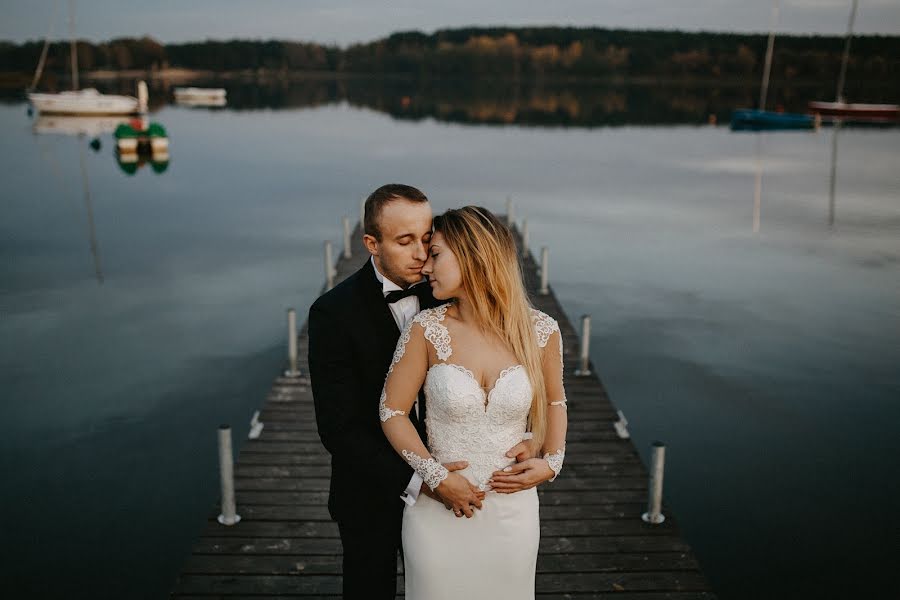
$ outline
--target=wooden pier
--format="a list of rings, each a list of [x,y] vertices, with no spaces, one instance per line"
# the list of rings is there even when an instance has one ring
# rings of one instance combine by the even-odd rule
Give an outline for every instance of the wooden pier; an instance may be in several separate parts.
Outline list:
[[[555,483],[540,486],[541,539],[536,584],[537,597],[545,600],[569,598],[615,598],[625,600],[709,600],[715,598],[688,544],[681,539],[675,518],[663,503],[664,523],[655,526],[642,521],[641,516],[647,509],[648,473],[630,439],[620,439],[612,427],[618,415],[592,365],[592,375],[578,377],[579,333],[573,328],[552,291],[539,295],[539,267],[529,253],[523,260],[527,285],[535,306],[558,320],[564,340],[565,382],[570,411],[565,466]],[[259,439],[243,441],[235,466],[236,507],[242,521],[230,527],[217,523],[218,505],[211,511],[203,532],[173,586],[172,599],[251,598],[261,599],[341,597],[341,544],[336,524],[329,519],[327,504],[331,460],[317,435],[312,395],[306,372],[308,342],[305,323],[299,332],[298,347],[302,376],[298,378],[277,377],[259,414],[265,427]],[[337,261],[336,283],[358,269],[367,257],[357,226],[352,258]],[[401,562],[397,596],[404,594]]]

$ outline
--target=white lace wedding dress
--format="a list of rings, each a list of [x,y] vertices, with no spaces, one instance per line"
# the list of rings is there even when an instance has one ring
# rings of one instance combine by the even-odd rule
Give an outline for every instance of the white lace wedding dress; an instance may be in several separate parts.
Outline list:
[[[482,507],[471,519],[457,517],[442,504],[422,494],[414,505],[405,507],[402,528],[407,600],[529,599],[534,597],[535,570],[540,536],[538,496],[535,487],[518,493],[504,494],[488,491]],[[427,412],[428,449],[438,464],[466,460],[470,466],[459,472],[476,486],[486,489],[492,473],[515,462],[504,454],[523,439],[532,398],[532,389],[525,368],[518,364],[504,370],[491,390],[486,393],[469,369],[448,361],[453,353],[449,332],[442,323],[448,305],[420,312],[414,320],[423,326],[426,339],[434,346],[439,361],[429,367],[424,382]],[[551,334],[559,330],[556,321],[541,311],[534,311],[533,317],[539,345],[545,346]],[[395,363],[401,357],[411,334],[409,326],[402,334],[395,356]],[[398,413],[386,408],[382,402],[382,421]]]

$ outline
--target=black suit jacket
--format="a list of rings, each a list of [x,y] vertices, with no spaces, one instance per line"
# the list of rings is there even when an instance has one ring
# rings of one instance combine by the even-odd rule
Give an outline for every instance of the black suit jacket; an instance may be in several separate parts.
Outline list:
[[[400,497],[406,488],[412,475],[412,469],[391,447],[381,428],[378,406],[385,379],[400,333],[384,297],[370,259],[359,270],[319,298],[310,309],[308,320],[309,351],[308,357],[318,430],[322,442],[331,455],[332,471],[328,506],[332,518],[338,521],[369,520],[380,510],[400,510],[404,506]],[[428,285],[418,285],[420,310],[437,305]],[[424,429],[412,413],[410,417],[422,435]],[[420,392],[420,412],[425,404]]]

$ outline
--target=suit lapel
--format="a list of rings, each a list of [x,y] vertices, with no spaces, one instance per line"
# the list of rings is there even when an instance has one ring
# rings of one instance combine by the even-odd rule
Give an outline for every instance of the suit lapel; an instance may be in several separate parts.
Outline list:
[[[375,344],[378,349],[378,356],[383,362],[383,372],[386,373],[400,336],[400,332],[388,305],[384,299],[382,288],[376,277],[374,267],[369,259],[361,270],[360,284],[364,302],[374,328],[376,339]],[[409,417],[425,441],[426,435],[423,425],[425,416],[425,403],[424,395],[420,389],[419,396],[419,416],[413,410]],[[420,309],[433,307],[436,303],[431,293],[430,286],[421,283],[417,296],[420,302]]]
[[[392,314],[386,302],[380,285],[376,277],[375,272],[370,260],[363,266],[360,280],[363,296],[363,302],[369,312],[370,321],[374,326],[375,333],[377,337],[376,343],[379,350],[379,357],[389,361],[393,354],[400,333]]]

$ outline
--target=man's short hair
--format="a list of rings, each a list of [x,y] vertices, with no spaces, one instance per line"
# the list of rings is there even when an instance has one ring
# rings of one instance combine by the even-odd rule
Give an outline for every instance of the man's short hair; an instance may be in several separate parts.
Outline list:
[[[393,200],[404,199],[413,202],[428,202],[428,198],[418,189],[409,185],[397,184],[388,184],[380,187],[370,194],[365,201],[364,228],[364,233],[373,236],[376,240],[381,241],[381,232],[378,226],[380,216],[384,205]]]

